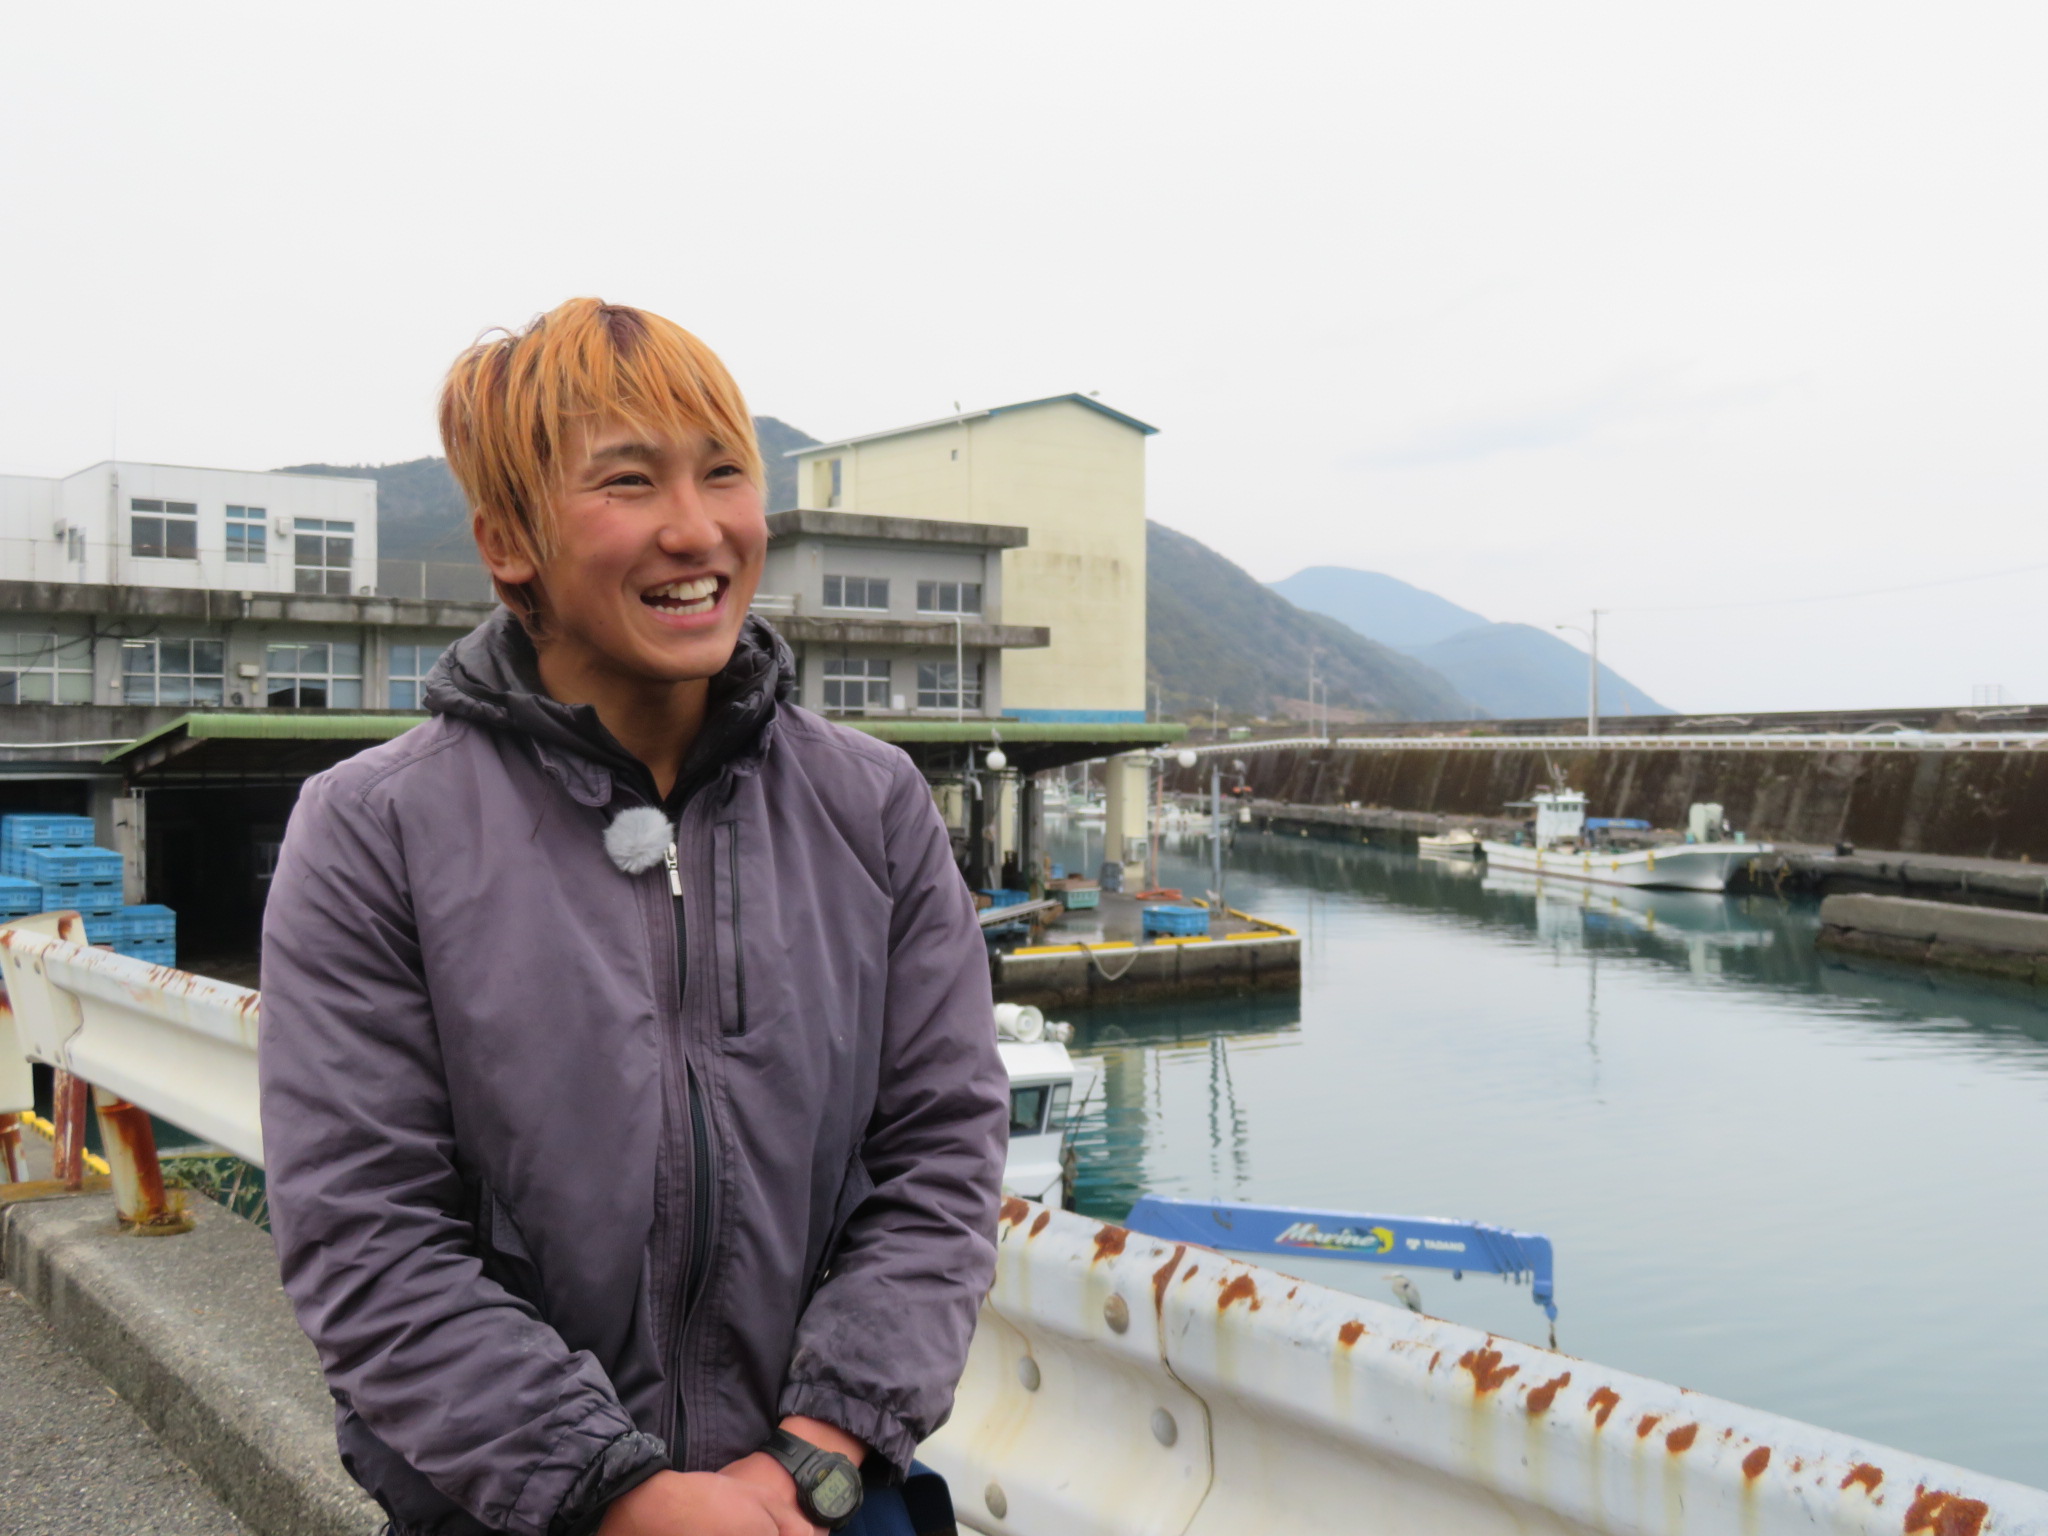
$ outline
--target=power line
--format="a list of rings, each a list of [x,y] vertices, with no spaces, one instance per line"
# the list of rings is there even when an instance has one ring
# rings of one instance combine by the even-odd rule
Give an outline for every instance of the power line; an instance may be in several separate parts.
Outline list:
[[[1971,583],[2048,570],[2048,561],[1994,571],[1907,584],[1839,593],[1754,599],[1719,603],[1618,608],[1610,611],[1633,614],[1713,611],[1774,606],[1814,604],[1918,591]]]

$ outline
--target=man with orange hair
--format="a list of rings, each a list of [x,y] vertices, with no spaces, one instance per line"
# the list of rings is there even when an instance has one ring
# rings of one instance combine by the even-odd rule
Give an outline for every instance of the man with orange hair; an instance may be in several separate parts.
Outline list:
[[[795,707],[789,650],[749,609],[766,550],[761,463],[741,392],[701,341],[647,312],[577,299],[458,358],[443,389],[440,428],[504,608],[451,649],[427,682],[428,722],[309,781],[292,818],[265,917],[261,1075],[271,1208],[285,1285],[330,1381],[343,1462],[388,1512],[392,1536],[806,1536],[818,1530],[929,1531],[899,1491],[917,1444],[945,1418],[992,1265],[1007,1103],[980,933],[927,787],[901,752]]]

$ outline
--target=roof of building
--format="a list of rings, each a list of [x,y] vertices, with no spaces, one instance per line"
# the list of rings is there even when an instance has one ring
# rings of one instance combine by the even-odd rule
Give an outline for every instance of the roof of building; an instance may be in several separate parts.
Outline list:
[[[940,428],[1058,403],[1074,403],[1095,411],[1147,435],[1155,435],[1160,429],[1104,404],[1091,396],[1075,392],[963,413],[920,423],[808,446],[786,452],[785,458],[804,457],[882,439]]]
[[[1023,526],[977,523],[948,520],[899,517],[804,508],[773,512],[767,520],[771,540],[808,536],[914,543],[962,545],[1001,549],[1023,547],[1028,543],[1029,530]]]
[[[188,714],[108,754],[104,761],[138,783],[295,782],[423,723],[420,713],[267,709],[256,711],[201,710]],[[1014,768],[1026,773],[1163,745],[1184,738],[1187,726],[1168,722],[1070,722],[925,718],[913,719],[842,720],[843,724],[902,747],[926,771],[944,771],[970,748],[1001,746]]]

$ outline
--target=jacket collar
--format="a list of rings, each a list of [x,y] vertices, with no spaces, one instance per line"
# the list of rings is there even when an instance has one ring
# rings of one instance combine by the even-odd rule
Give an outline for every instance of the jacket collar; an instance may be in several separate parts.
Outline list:
[[[424,688],[426,709],[529,740],[543,767],[580,803],[601,807],[609,803],[619,785],[647,804],[659,804],[651,774],[613,736],[590,705],[567,705],[550,698],[541,682],[534,643],[511,612],[501,607],[469,634],[448,649],[430,673]],[[751,773],[770,746],[777,707],[795,693],[795,665],[788,645],[764,620],[750,614],[744,622],[730,662],[712,681],[704,729],[693,744],[671,801],[676,802],[725,772]]]

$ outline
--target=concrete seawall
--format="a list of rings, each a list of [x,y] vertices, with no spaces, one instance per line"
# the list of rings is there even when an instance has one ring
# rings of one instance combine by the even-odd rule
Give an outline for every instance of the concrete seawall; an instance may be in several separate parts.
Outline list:
[[[1246,776],[1258,798],[1301,806],[1383,807],[1428,817],[1496,817],[1543,785],[1563,782],[1588,794],[1592,815],[1646,819],[1660,827],[1682,827],[1691,802],[1717,801],[1752,840],[1831,846],[1841,842],[1905,853],[2048,862],[2048,751],[1748,750],[1386,750],[1308,747],[1246,752]],[[1207,767],[1179,771],[1169,783],[1181,793],[1207,792]]]
[[[1821,904],[1822,929],[1817,940],[1821,948],[1864,954],[2048,986],[2048,915],[1974,908],[1947,903],[1868,895],[1828,896]]]

